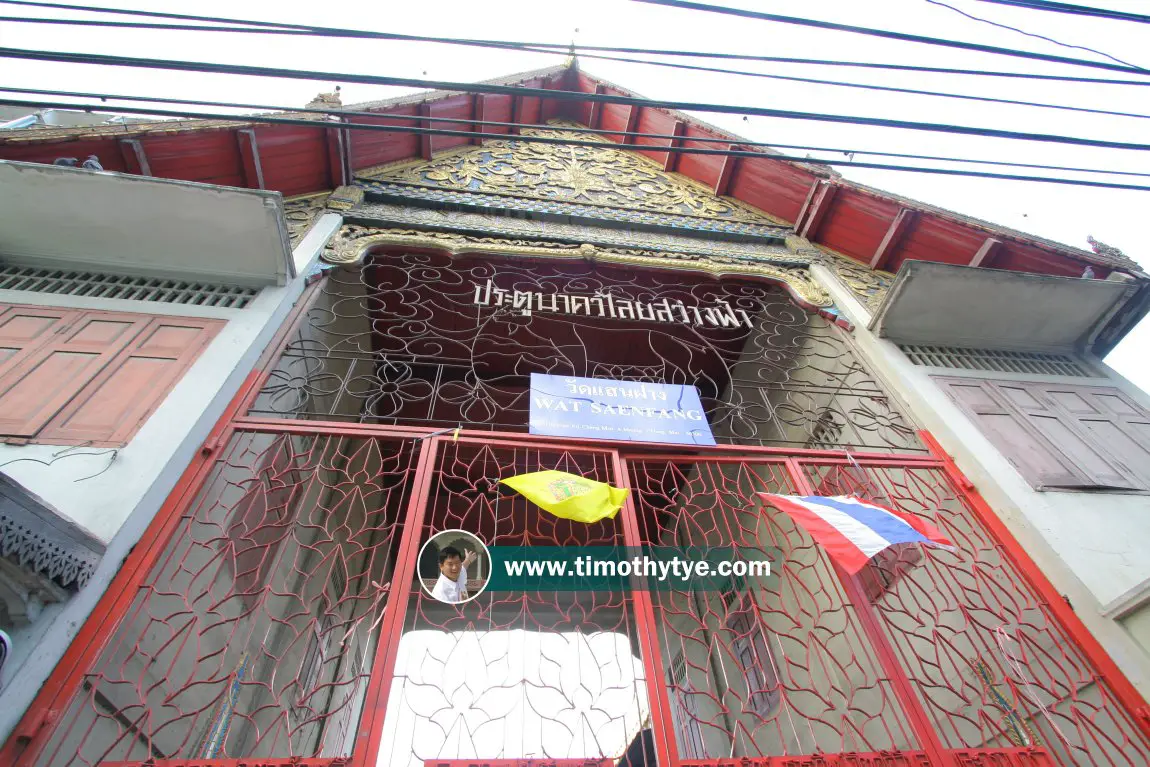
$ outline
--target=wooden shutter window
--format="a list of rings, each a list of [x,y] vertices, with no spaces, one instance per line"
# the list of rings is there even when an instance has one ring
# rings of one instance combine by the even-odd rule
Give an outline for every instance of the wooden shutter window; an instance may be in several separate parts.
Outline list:
[[[1073,419],[1066,418],[1045,396],[1045,387],[1032,383],[1008,383],[994,382],[993,386],[1006,397],[1012,406],[1024,415],[1029,423],[1076,467],[1088,480],[1089,486],[1116,488],[1137,488],[1138,484],[1133,484],[1104,452],[1096,446]],[[1072,486],[1081,486],[1083,482],[1075,482]]]
[[[986,437],[1032,486],[1037,488],[1089,486],[1090,480],[1075,470],[1073,463],[1047,444],[1041,436],[1033,432],[996,394],[988,381],[964,378],[934,378],[951,398],[971,417]]]
[[[983,433],[1035,489],[1083,488],[1127,490],[1142,490],[1150,486],[1150,417],[1116,390],[1108,387],[1062,387],[1031,382],[993,381],[981,379],[933,377],[946,393],[973,419]],[[1094,401],[1098,397],[1115,397],[1120,406],[1112,405],[1110,400]],[[1141,424],[1148,424],[1140,433]]]
[[[1077,421],[1096,443],[1110,455],[1115,465],[1127,475],[1138,478],[1143,486],[1150,486],[1150,412],[1145,411],[1119,390],[1094,387],[1060,387],[1047,385],[1043,390],[1055,405]]]
[[[14,367],[20,364],[53,333],[78,316],[78,312],[62,309],[34,307],[8,306],[0,305],[0,380]]]
[[[223,324],[220,320],[166,317],[144,314],[99,312],[32,307],[0,306],[0,439],[114,447],[124,444],[143,424]]]
[[[34,437],[45,425],[135,337],[148,319],[139,315],[83,312],[48,336],[20,362],[12,366],[0,384],[0,433],[17,437]]]

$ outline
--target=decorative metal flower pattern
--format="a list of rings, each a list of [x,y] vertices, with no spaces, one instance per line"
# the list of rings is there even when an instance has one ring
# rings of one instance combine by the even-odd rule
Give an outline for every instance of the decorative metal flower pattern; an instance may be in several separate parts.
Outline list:
[[[713,431],[720,443],[839,447],[864,450],[921,450],[917,437],[855,355],[843,332],[823,316],[803,310],[774,286],[746,281],[717,281],[669,272],[630,272],[581,264],[467,259],[427,253],[389,253],[369,257],[365,264],[330,275],[320,298],[278,365],[253,414],[448,426],[462,424],[514,431],[527,429],[529,404],[527,389],[531,373],[694,385],[698,388]],[[726,306],[748,318],[721,328],[687,323],[676,309],[659,322],[577,316],[551,309],[544,297],[558,294],[585,297],[586,302],[628,301],[702,307]],[[487,282],[503,296],[483,303]]]
[[[771,219],[728,199],[715,196],[710,190],[689,179],[664,173],[660,167],[640,155],[613,148],[608,141],[597,147],[529,143],[512,139],[502,139],[411,167],[377,174],[377,180],[525,197],[580,202],[663,213],[713,217],[762,224],[774,224]],[[551,128],[533,128],[522,131],[525,135],[572,138],[572,133]],[[579,140],[600,141],[594,134],[574,133]]]

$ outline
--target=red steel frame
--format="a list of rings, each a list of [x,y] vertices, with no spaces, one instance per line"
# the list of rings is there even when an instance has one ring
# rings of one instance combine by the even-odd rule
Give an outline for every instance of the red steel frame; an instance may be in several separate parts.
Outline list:
[[[946,751],[925,710],[917,698],[909,680],[898,661],[889,640],[882,629],[857,577],[852,577],[836,564],[834,569],[878,657],[884,671],[891,679],[897,698],[910,719],[911,727],[932,762],[941,765],[952,765],[956,763],[951,755]],[[815,491],[796,459],[790,458],[787,463],[788,472],[796,484],[797,490],[804,495],[816,495]]]
[[[608,456],[620,487],[628,487],[627,456],[594,440],[561,439],[516,433],[464,430],[457,436],[439,434],[439,429],[243,417],[263,386],[281,343],[303,316],[318,283],[302,296],[293,316],[270,345],[260,365],[247,379],[153,520],[0,753],[0,764],[23,767],[34,763],[52,730],[52,726],[82,681],[84,670],[99,654],[132,601],[132,595],[155,564],[184,512],[209,474],[216,451],[238,431],[354,437],[386,436],[419,439],[422,443],[392,583],[397,583],[413,571],[430,490],[437,445],[453,440],[512,447],[552,447]],[[1150,736],[1150,707],[954,463],[931,434],[919,432],[931,455],[852,454],[852,459],[872,466],[940,468],[1040,596],[1145,733]],[[929,764],[952,767],[971,763],[958,751],[945,748],[914,691],[857,580],[838,573],[923,748],[923,752],[889,754],[890,761],[872,762],[867,754],[848,764]],[[314,759],[271,758],[254,760],[262,765],[341,765],[375,767],[382,736],[382,724],[408,601],[397,598],[384,617],[357,740],[351,757]],[[632,595],[642,648],[658,763],[674,767],[688,764],[678,758],[668,692],[662,681],[663,663],[657,639],[655,611],[650,593],[638,589]],[[845,464],[852,460],[838,452],[765,447],[724,445],[698,448],[684,459],[730,461],[738,458],[784,464],[800,492],[814,492],[801,467],[806,464]],[[1039,767],[1049,761],[1035,749],[995,749],[997,764]],[[629,445],[634,458],[663,459],[682,452],[681,445]],[[639,545],[640,535],[634,503],[629,497],[622,514],[624,539],[628,546]],[[835,764],[819,757],[788,757],[740,760],[761,765]],[[172,759],[155,765],[235,765],[252,763],[251,759]],[[474,760],[434,760],[434,764],[480,763]],[[731,760],[711,760],[706,764],[727,764]]]
[[[965,498],[981,522],[999,541],[1005,554],[1019,569],[1071,636],[1090,661],[1094,664],[1121,702],[1145,733],[1150,733],[1150,706],[1076,614],[1065,599],[1030,557],[985,500],[974,485],[960,470],[954,460],[928,431],[924,430],[919,434],[950,480]]]

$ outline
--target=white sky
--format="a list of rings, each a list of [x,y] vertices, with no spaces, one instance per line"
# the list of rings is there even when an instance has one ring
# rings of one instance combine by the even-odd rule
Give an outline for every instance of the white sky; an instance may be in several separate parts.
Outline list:
[[[1050,64],[615,0],[560,3],[535,0],[413,2],[346,0],[338,4],[258,0],[244,2],[150,3],[139,0],[88,0],[91,5],[148,9],[441,36],[733,52],[1136,79],[1103,70]],[[563,56],[392,42],[181,32],[71,28],[0,22],[0,46],[88,52],[463,81],[475,81],[562,63]],[[583,59],[583,69],[648,97],[939,122],[1146,143],[1148,122],[1139,119],[840,88]],[[1118,248],[1150,267],[1150,249],[1143,244],[1148,193],[993,180],[845,169],[846,178],[1083,248],[1089,235]],[[1150,173],[1149,153],[766,118],[700,114],[701,118],[754,140],[1110,169]],[[299,106],[339,81],[314,82],[34,62],[0,59],[0,85]],[[1092,85],[790,65],[695,61],[729,68],[1083,106],[1150,114],[1150,87]],[[726,4],[773,12],[1084,58],[1099,57],[979,23],[922,0],[771,0],[728,0]],[[1150,66],[1150,26],[1024,10],[969,0],[951,0],[951,6],[1069,43],[1097,48],[1136,65]],[[1107,360],[1121,373],[1150,391],[1150,322],[1143,322]],[[343,83],[344,104],[391,97],[407,90]],[[92,15],[0,5],[0,16]],[[1146,2],[1090,0],[1093,6],[1147,12]],[[1094,177],[1136,183],[1150,181],[1133,177]]]
[[[400,642],[392,691],[389,695],[378,764],[393,767],[419,767],[427,760],[454,758],[486,759],[620,757],[641,727],[649,711],[642,661],[632,655],[628,637],[614,632],[579,633],[515,630],[484,630],[480,627],[463,631],[416,630],[404,634]]]

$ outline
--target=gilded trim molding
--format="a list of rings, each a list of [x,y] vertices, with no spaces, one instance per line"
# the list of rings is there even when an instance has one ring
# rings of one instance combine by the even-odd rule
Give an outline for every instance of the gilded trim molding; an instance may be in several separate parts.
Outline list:
[[[588,243],[602,247],[676,252],[712,256],[754,259],[767,264],[787,266],[796,265],[805,266],[810,258],[797,255],[780,242],[734,241],[704,236],[697,232],[660,231],[604,226],[540,218],[522,218],[485,212],[473,212],[382,203],[366,203],[357,207],[348,217],[356,223],[384,230],[392,227],[430,229],[468,235],[539,239],[563,242]]]
[[[512,137],[492,140],[454,152],[446,152],[428,161],[359,173],[360,177],[426,188],[508,195],[545,202],[565,202],[605,208],[619,208],[774,226],[785,223],[735,198],[716,196],[710,188],[686,176],[665,172],[658,163],[636,152],[620,149],[598,135],[579,132],[585,127],[559,119],[544,127],[522,129],[522,135],[552,138],[572,138],[597,144],[593,146],[570,146],[528,143]]]
[[[826,309],[833,305],[830,295],[810,277],[808,262],[789,267],[759,263],[747,258],[603,247],[585,243],[580,244],[473,236],[455,233],[406,229],[382,230],[349,225],[342,228],[323,258],[329,263],[343,265],[360,263],[371,250],[386,247],[402,247],[439,250],[454,257],[466,254],[484,254],[507,257],[528,257],[573,260],[650,269],[672,269],[698,273],[717,278],[738,277],[767,280],[784,287],[800,305],[813,310]]]
[[[810,263],[818,263],[830,269],[843,284],[872,312],[881,304],[894,280],[894,275],[883,271],[873,270],[859,262],[824,249],[793,233],[786,238],[787,249],[806,259]]]

